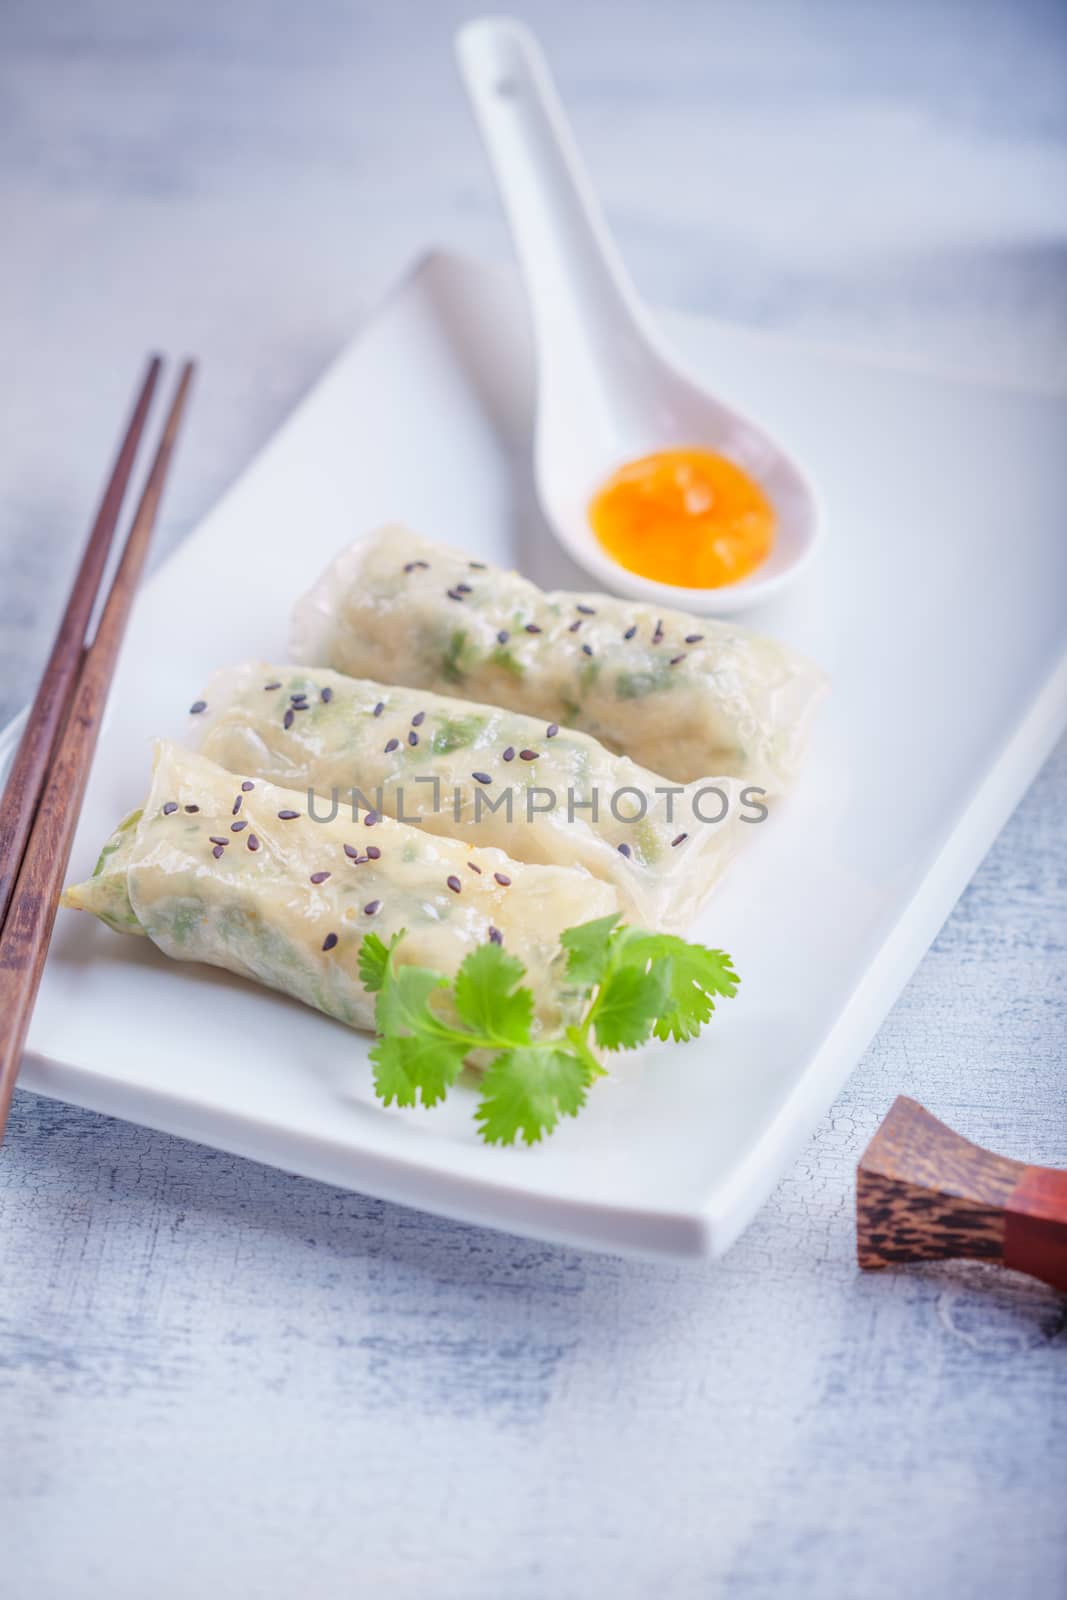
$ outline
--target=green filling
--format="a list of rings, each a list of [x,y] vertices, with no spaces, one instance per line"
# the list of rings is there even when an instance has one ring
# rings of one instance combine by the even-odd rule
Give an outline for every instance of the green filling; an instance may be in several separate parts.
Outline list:
[[[124,835],[140,821],[144,811],[139,809],[134,811],[122,820],[111,837],[101,850],[99,857],[91,875],[94,878],[100,876],[106,867],[110,858],[125,842]]]
[[[524,676],[524,669],[509,649],[501,645],[497,645],[487,658],[489,664],[498,667],[520,681]]]
[[[430,742],[430,748],[434,754],[445,754],[472,744],[480,731],[485,727],[486,718],[477,716],[444,717],[434,730]]]
[[[656,828],[648,818],[644,818],[633,826],[637,847],[637,854],[644,863],[651,864],[658,860],[661,854],[660,843]]]
[[[170,931],[175,944],[181,948],[185,947],[194,933],[198,931],[204,919],[205,909],[203,900],[198,897],[175,898],[171,906],[163,914],[163,919],[169,922]]]
[[[441,671],[445,680],[452,685],[461,685],[466,679],[466,670],[465,655],[469,655],[467,634],[465,629],[457,629],[452,634],[441,661]]]
[[[617,697],[621,699],[635,699],[642,698],[652,693],[664,691],[672,685],[674,677],[668,658],[654,659],[649,667],[629,672],[620,672],[616,678],[615,683]]]
[[[143,813],[137,810],[122,821],[104,846],[91,876],[85,883],[68,887],[63,898],[63,904],[90,912],[118,933],[139,934],[143,931],[130,903],[127,886],[128,862],[136,840],[136,827]]]

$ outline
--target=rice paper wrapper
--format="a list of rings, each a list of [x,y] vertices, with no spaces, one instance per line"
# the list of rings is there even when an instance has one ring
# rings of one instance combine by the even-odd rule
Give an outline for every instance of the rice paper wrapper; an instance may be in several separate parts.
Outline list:
[[[150,788],[141,811],[126,819],[105,846],[92,878],[65,891],[63,905],[94,913],[116,930],[142,934],[172,959],[219,967],[296,998],[352,1027],[373,1029],[374,999],[359,980],[358,955],[364,936],[372,930],[385,940],[405,929],[396,958],[452,975],[470,949],[494,937],[525,964],[540,1027],[567,1021],[571,1004],[558,937],[568,927],[619,910],[614,890],[582,871],[513,862],[499,850],[477,848],[366,812],[343,821],[315,822],[300,794],[229,771],[174,743],[159,743]]]
[[[197,700],[206,709],[190,718],[189,737],[221,767],[319,796],[318,815],[344,814],[361,802],[429,833],[500,848],[517,861],[584,869],[616,890],[626,918],[649,928],[684,931],[733,857],[739,841],[766,812],[735,778],[677,785],[608,750],[587,734],[502,708],[347,676],[329,670],[254,662],[217,672]]]
[[[342,551],[293,610],[291,652],[298,662],[502,707],[587,732],[616,753],[681,783],[725,775],[779,794],[793,780],[801,762],[814,709],[827,686],[824,672],[792,649],[734,624],[594,593],[545,592],[514,571],[504,571],[390,524]]]

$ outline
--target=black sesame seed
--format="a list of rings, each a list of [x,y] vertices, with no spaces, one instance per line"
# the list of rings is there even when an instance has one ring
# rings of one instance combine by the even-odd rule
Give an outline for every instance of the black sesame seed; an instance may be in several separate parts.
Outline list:
[[[286,711],[283,718],[283,727],[287,730],[291,728],[295,719],[295,713],[291,706]]]
[[[431,565],[423,559],[415,559],[405,564],[404,569],[406,574],[418,569],[429,570]]]
[[[203,712],[207,706],[207,701],[199,700],[192,703],[189,709],[190,714],[198,714]]]
[[[372,810],[366,813],[363,820],[366,827],[371,827],[377,824],[380,819],[379,815],[376,811]]]
[[[539,758],[539,752],[529,749],[523,749],[520,753],[520,759],[527,761],[532,761]]]
[[[631,846],[625,842],[621,842],[617,848],[619,853],[629,859],[632,855]]]
[[[359,858],[359,852],[356,846],[345,843],[343,847],[344,852],[347,857],[352,860],[358,862]]]
[[[396,737],[389,740],[384,748],[384,753],[391,753],[399,747],[399,741]]]
[[[483,562],[472,560],[470,560],[468,564],[472,570],[483,571],[487,570],[487,564]]]
[[[578,612],[584,615],[595,615],[596,613],[595,608],[584,604],[577,604],[576,608]]]
[[[333,689],[327,686],[322,689],[320,693],[321,702],[328,703],[332,700],[333,694]]]
[[[525,626],[525,631],[530,634],[539,634],[542,632],[542,628],[538,625],[533,623],[527,623]]]
[[[280,820],[293,820],[298,818],[300,814],[298,811],[290,809],[283,809],[276,814]]]
[[[507,644],[510,636],[507,630],[498,630],[496,637],[499,644],[503,645]]]
[[[569,625],[568,631],[575,633],[580,630],[583,618],[578,618]]]
[[[511,886],[512,881],[510,877],[500,871],[494,873],[494,880],[501,886],[506,887]]]
[[[220,859],[224,853],[224,846],[220,844],[216,844],[213,849],[212,854],[216,859]]]
[[[482,868],[472,861],[468,861],[467,864],[468,868],[480,876],[482,873]]]
[[[462,886],[459,877],[451,874],[446,880],[448,888],[455,893],[460,894]]]
[[[217,846],[224,846],[230,842],[227,838],[220,836],[209,836],[210,842]]]
[[[235,799],[230,813],[235,816],[238,815],[241,808],[243,796],[239,793]]]
[[[672,666],[679,664],[686,659],[686,653],[684,652],[670,659],[669,664]]]
[[[292,708],[294,711],[299,712],[307,711],[310,707],[306,701],[301,701],[294,704]]]
[[[462,594],[468,594],[472,592],[472,587],[468,584],[460,582],[456,586],[457,591]]]
[[[378,860],[381,856],[381,848],[375,845],[369,845],[366,851],[365,860]]]
[[[508,762],[514,759],[515,753],[514,747],[509,746],[503,751],[502,756],[503,761]]]
[[[546,729],[546,738],[552,738],[558,735],[559,731],[559,725],[555,723],[550,723]]]
[[[425,719],[426,711],[419,711],[411,718],[411,725],[416,728],[421,726]]]
[[[198,805],[191,804],[184,807],[185,812],[189,814],[194,814],[198,813],[200,809]]]
[[[656,626],[652,638],[652,643],[657,644],[662,641],[664,634],[661,620],[657,620]]]
[[[623,637],[626,641],[633,639],[637,632],[637,624],[630,626],[624,633]]]
[[[230,825],[230,832],[237,833],[243,831],[248,825],[247,819],[242,819],[235,822]]]
[[[483,771],[474,771],[471,775],[474,780],[479,783],[485,785],[490,784],[492,780],[491,775]]]
[[[704,636],[698,633],[685,636],[684,642],[691,645],[703,641]]]
[[[257,835],[254,832],[249,834],[247,841],[247,846],[250,851],[257,851],[261,845]]]
[[[671,847],[673,848],[678,846],[688,838],[688,834],[684,832],[675,837],[671,842]]]
[[[419,740],[419,736],[414,730],[410,730],[407,736],[407,741],[410,747],[417,747]]]
[[[330,872],[326,870],[321,870],[310,875],[310,882],[315,885],[323,883],[331,876]]]
[[[382,903],[380,899],[376,899],[366,904],[363,909],[365,915],[370,916],[374,916],[380,909]]]
[[[587,643],[583,643],[581,647],[583,653],[590,657],[594,654],[592,646]]]
[[[336,932],[329,932],[323,942],[322,949],[325,952],[332,950],[338,943],[338,936]]]
[[[462,602],[463,598],[463,594],[457,589],[451,588],[446,591],[448,597],[456,601]]]
[[[169,815],[178,810],[178,803],[173,801],[169,801],[164,804],[162,810],[164,815]]]
[[[378,718],[381,715],[385,708],[384,702],[379,702],[374,706],[373,715]]]
[[[270,692],[281,688],[282,686],[280,681],[275,681],[264,685],[264,692]]]
[[[247,793],[253,791],[255,786],[253,781],[249,780],[245,780],[241,786],[242,792]]]
[[[503,945],[503,936],[499,929],[494,926],[490,925],[488,932],[489,941],[494,944]]]
[[[299,705],[307,701],[308,697],[306,692],[298,692],[290,694],[290,700],[295,705]]]

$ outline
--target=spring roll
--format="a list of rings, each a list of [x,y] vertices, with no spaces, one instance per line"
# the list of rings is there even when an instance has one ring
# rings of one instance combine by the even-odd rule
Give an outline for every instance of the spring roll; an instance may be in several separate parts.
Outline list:
[[[175,960],[208,963],[281,991],[355,1028],[373,1028],[374,1000],[358,978],[358,954],[364,935],[372,930],[386,940],[405,929],[396,958],[452,975],[470,949],[487,940],[501,942],[524,963],[541,1027],[567,1020],[568,1001],[558,936],[568,927],[619,910],[613,889],[581,871],[514,863],[499,850],[475,848],[365,811],[353,819],[317,822],[309,815],[305,797],[259,780],[233,774],[174,743],[160,742],[145,806],[124,820],[104,848],[92,878],[65,892],[62,904],[94,913],[117,931],[141,934]]]
[[[339,675],[331,670],[251,663],[218,672],[194,704],[200,708],[190,719],[190,737],[205,755],[225,768],[301,791],[315,790],[326,802],[316,812],[351,809],[352,797],[429,832],[502,849],[516,860],[559,866],[579,866],[616,888],[628,920],[670,931],[684,931],[731,857],[738,840],[760,811],[742,805],[737,781],[723,778],[713,784],[673,785],[576,731],[495,707]]]
[[[791,649],[726,621],[706,619],[600,594],[545,592],[517,573],[489,566],[458,551],[428,542],[402,526],[387,526],[342,552],[295,608],[290,642],[295,661],[492,704],[590,733],[610,750],[681,783],[727,774],[776,794],[788,785],[800,764],[812,711],[825,683],[821,671]]]

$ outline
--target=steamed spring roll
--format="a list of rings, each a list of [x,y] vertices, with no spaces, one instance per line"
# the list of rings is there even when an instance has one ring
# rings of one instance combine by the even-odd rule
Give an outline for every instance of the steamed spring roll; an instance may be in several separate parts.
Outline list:
[[[821,671],[795,652],[727,621],[711,620],[599,594],[544,592],[517,573],[496,568],[391,525],[342,552],[294,610],[291,644],[295,660],[491,704],[585,731],[648,769],[680,782],[728,774],[776,793],[788,784],[799,766],[811,713],[825,682]]]
[[[217,673],[198,700],[190,730],[203,754],[226,768],[324,797],[321,814],[351,806],[353,788],[371,805],[431,832],[501,848],[516,860],[582,868],[616,887],[626,915],[645,926],[675,931],[686,927],[733,854],[744,816],[736,782],[728,778],[713,785],[674,785],[610,752],[586,734],[495,707],[343,676],[332,671],[251,663]]]
[[[173,959],[215,965],[288,994],[353,1027],[373,1028],[374,1000],[358,978],[358,954],[364,935],[372,930],[385,939],[405,928],[397,958],[452,975],[471,948],[488,940],[501,942],[524,962],[542,1026],[567,1017],[559,936],[569,926],[619,910],[613,890],[582,872],[512,862],[499,850],[475,848],[366,812],[353,821],[316,822],[308,815],[305,797],[258,780],[235,775],[174,744],[162,741],[157,748],[151,787],[142,810],[125,819],[105,846],[92,878],[65,891],[64,905],[92,912],[118,931],[143,934]]]

